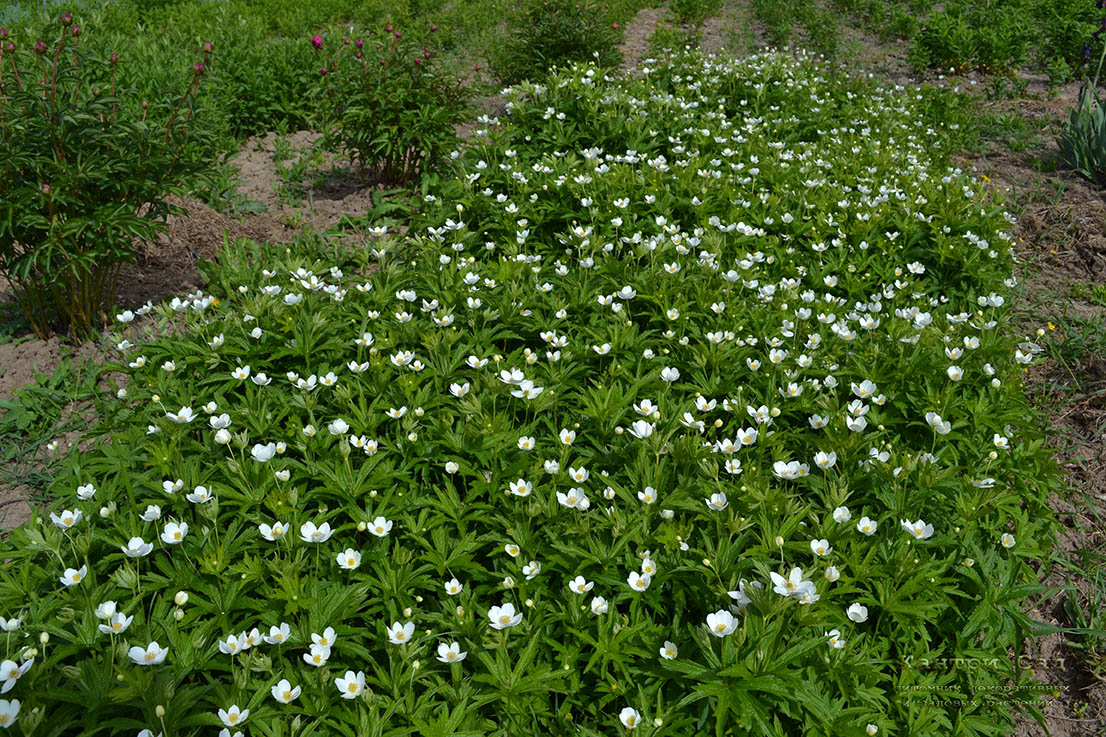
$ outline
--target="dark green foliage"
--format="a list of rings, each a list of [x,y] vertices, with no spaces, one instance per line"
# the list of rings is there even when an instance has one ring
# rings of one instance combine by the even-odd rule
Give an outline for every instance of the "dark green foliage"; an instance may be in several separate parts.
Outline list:
[[[0,272],[15,289],[15,296],[36,334],[44,338],[57,329],[67,329],[80,338],[95,328],[112,305],[120,266],[134,257],[134,242],[154,236],[168,210],[164,199],[185,177],[202,171],[204,147],[193,120],[196,93],[207,68],[211,46],[205,47],[205,58],[190,70],[180,64],[178,82],[185,92],[171,99],[127,106],[129,68],[85,50],[83,33],[66,13],[57,41],[24,46],[7,39],[0,60],[4,73],[0,80]]]
[[[429,40],[436,27],[421,39],[409,38],[389,23],[377,41],[347,40],[331,52],[320,35],[311,40],[319,53],[317,74],[326,100],[324,113],[329,142],[338,146],[358,164],[363,176],[370,173],[377,181],[402,185],[409,184],[435,169],[458,142],[454,126],[463,121],[468,93],[462,79],[441,70]]]
[[[507,83],[536,78],[555,67],[568,67],[571,63],[597,61],[601,67],[615,67],[621,62],[621,54],[618,48],[622,33],[618,18],[614,17],[609,5],[587,0],[532,0],[510,21],[510,29],[500,48],[491,53],[492,65],[498,76]]]

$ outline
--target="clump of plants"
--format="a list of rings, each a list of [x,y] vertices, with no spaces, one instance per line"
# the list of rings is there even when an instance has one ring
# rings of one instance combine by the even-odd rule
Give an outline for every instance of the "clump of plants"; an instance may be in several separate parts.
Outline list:
[[[390,184],[407,185],[434,170],[459,141],[454,126],[464,120],[469,95],[463,79],[441,69],[430,42],[437,27],[432,25],[422,38],[412,38],[388,23],[376,41],[346,39],[330,50],[323,36],[315,35],[311,42],[322,62],[319,72],[325,96],[324,117],[328,144],[337,146],[355,162],[362,176]]]
[[[202,170],[200,136],[194,124],[194,98],[208,68],[212,45],[205,45],[202,60],[193,64],[184,83],[186,90],[171,101],[130,106],[118,54],[100,57],[84,50],[82,29],[67,12],[61,16],[56,42],[22,40],[0,28],[0,270],[36,335],[43,337],[65,330],[78,339],[88,335],[112,309],[121,267],[136,257],[135,243],[151,238],[164,227],[168,195],[179,190],[181,182]]]
[[[1086,79],[1080,90],[1077,107],[1070,112],[1068,123],[1058,141],[1061,161],[1068,167],[1099,186],[1106,186],[1106,111],[1103,100],[1098,92],[1098,84],[1106,56],[1106,47],[1103,48],[1092,79]],[[1100,36],[1106,29],[1106,17],[1100,29],[1093,34],[1093,42],[1101,45]],[[1086,48],[1088,52],[1091,46],[1088,42]],[[1100,0],[1099,8],[1105,4]]]
[[[618,48],[622,38],[622,30],[609,5],[595,0],[529,0],[511,22],[511,30],[498,49],[491,52],[491,63],[498,76],[505,82],[513,83],[526,79],[538,79],[554,67],[566,67],[575,62],[594,62],[604,68],[616,67],[622,62],[622,55]]]

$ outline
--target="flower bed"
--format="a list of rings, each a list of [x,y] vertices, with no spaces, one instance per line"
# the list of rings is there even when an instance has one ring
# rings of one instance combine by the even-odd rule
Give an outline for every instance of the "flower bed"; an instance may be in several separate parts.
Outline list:
[[[1012,723],[1013,699],[1033,696],[1033,681],[1009,655],[1032,626],[1021,610],[1056,524],[1045,502],[1056,480],[1019,382],[1036,346],[1007,337],[1012,256],[1005,217],[967,176],[941,164],[949,135],[925,120],[925,96],[824,76],[813,61],[766,54],[737,63],[690,56],[651,66],[641,79],[605,79],[585,66],[511,91],[507,120],[489,121],[407,239],[379,228],[376,248],[338,262],[238,243],[211,277],[216,298],[198,294],[149,311],[174,337],[149,340],[125,312],[118,341],[131,381],[102,428],[111,440],[73,459],[51,519],[17,529],[1,543],[0,594],[7,633],[3,713],[23,731],[175,734],[620,734],[989,734]]]

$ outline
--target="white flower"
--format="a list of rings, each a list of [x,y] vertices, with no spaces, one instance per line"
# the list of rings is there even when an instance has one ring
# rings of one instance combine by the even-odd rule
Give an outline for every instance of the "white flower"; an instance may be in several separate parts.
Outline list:
[[[463,589],[463,585],[455,578],[452,579],[444,583],[444,589],[448,595],[453,596],[460,594]]]
[[[659,652],[661,658],[668,660],[674,660],[678,655],[678,650],[676,644],[670,641],[665,641]]]
[[[651,582],[651,576],[647,573],[639,573],[636,571],[632,571],[627,578],[627,582],[631,589],[635,591],[644,591],[648,589]]]
[[[415,626],[413,622],[408,622],[402,625],[396,620],[388,630],[389,643],[402,645],[409,642],[414,632]]]
[[[264,523],[257,525],[261,534],[266,540],[275,541],[283,538],[287,531],[285,525],[279,521],[275,521],[271,526]]]
[[[594,597],[590,604],[591,611],[598,616],[607,613],[609,605],[606,599],[602,597]]]
[[[360,695],[364,689],[365,685],[365,673],[359,670],[356,674],[352,671],[346,671],[343,677],[335,678],[335,684],[343,699],[353,699]]]
[[[328,424],[327,428],[329,433],[335,436],[344,434],[349,431],[350,427],[342,418],[337,418],[336,420]]]
[[[774,586],[774,591],[779,594],[785,596],[800,596],[805,593],[814,593],[815,588],[813,582],[808,580],[803,580],[803,572],[801,568],[797,567],[792,567],[787,578],[774,572],[770,572],[770,578]]]
[[[1004,548],[1010,549],[1014,547],[1016,543],[1015,537],[1009,533],[1004,533],[1001,537],[1001,543]]]
[[[851,518],[851,514],[849,509],[843,505],[834,509],[832,515],[834,521],[841,523],[848,522]]]
[[[302,524],[300,528],[300,539],[308,543],[322,543],[329,539],[332,533],[329,523],[324,522],[317,527],[313,522],[308,521]]]
[[[449,644],[441,643],[438,647],[438,654],[437,658],[440,662],[447,663],[453,663],[463,661],[467,655],[467,652],[461,651],[459,643],[455,642]]]
[[[75,525],[80,522],[83,517],[83,513],[79,510],[64,510],[59,514],[50,513],[50,520],[60,529],[66,530],[71,528]]]
[[[628,431],[630,434],[640,439],[644,439],[650,437],[653,433],[655,429],[655,424],[646,422],[645,420],[638,420],[633,423]]]
[[[393,528],[393,522],[388,520],[381,516],[376,516],[368,526],[369,531],[374,535],[378,537],[386,537]]]
[[[290,627],[286,622],[279,625],[274,625],[270,627],[269,634],[263,637],[264,642],[271,645],[276,644],[282,644],[288,641],[290,634]]]
[[[218,717],[226,727],[233,727],[245,722],[250,714],[249,709],[240,709],[237,705],[233,705],[227,709],[219,709],[217,713]]]
[[[270,461],[275,455],[277,451],[277,445],[271,442],[265,445],[255,444],[251,450],[251,456],[255,461],[264,463]]]
[[[727,636],[735,631],[737,627],[737,622],[732,613],[726,610],[721,610],[707,615],[706,622],[708,628],[713,635],[717,637],[723,637]]]
[[[512,495],[523,497],[528,496],[532,490],[532,484],[529,482],[519,478],[518,480],[509,484],[509,490]]]
[[[181,407],[177,413],[166,413],[166,417],[172,421],[179,424],[186,424],[191,422],[195,416],[191,407]]]
[[[539,574],[541,570],[541,564],[536,561],[530,561],[528,565],[523,566],[523,572],[527,580],[531,580]]]
[[[515,612],[514,605],[508,602],[501,605],[491,607],[488,614],[491,626],[495,629],[500,630],[518,625],[522,621],[523,615]]]
[[[831,548],[827,539],[815,539],[810,542],[811,551],[816,555],[825,556],[832,552],[832,546]]]
[[[303,660],[309,665],[316,667],[321,667],[325,666],[331,654],[331,650],[330,646],[313,643],[310,647],[309,652],[303,654]]]
[[[576,576],[568,585],[569,589],[575,593],[580,594],[584,594],[590,592],[594,586],[594,582],[587,581],[583,576]]]
[[[346,550],[338,554],[337,559],[339,567],[345,570],[354,570],[360,566],[362,557],[360,552],[356,551],[351,548],[347,548]]]
[[[828,639],[827,644],[834,649],[841,649],[844,647],[844,643],[840,639],[840,632],[836,628],[825,633],[825,635]]]
[[[862,533],[869,536],[875,533],[878,526],[876,522],[865,516],[860,519],[857,525],[857,530]]]
[[[144,648],[139,646],[134,646],[129,649],[128,654],[129,658],[136,664],[141,666],[161,664],[165,659],[168,653],[168,648],[163,648],[154,640]]]
[[[678,369],[674,367],[666,367],[661,371],[660,378],[666,382],[671,383],[677,381],[680,377],[680,373]]]
[[[862,623],[866,621],[868,617],[868,609],[859,603],[852,603],[846,611],[847,617],[852,621],[856,623]]]
[[[629,730],[636,729],[640,722],[641,716],[637,710],[630,707],[626,707],[621,710],[619,716],[620,720],[624,727]]]
[[[293,688],[287,679],[282,679],[270,689],[274,699],[283,704],[287,704],[296,699],[301,694],[301,687],[297,686]]]
[[[131,537],[127,544],[121,547],[122,552],[129,557],[143,557],[147,555],[152,551],[153,547],[152,543],[145,542],[141,537]]]
[[[160,537],[163,542],[169,545],[177,544],[181,543],[188,532],[189,528],[187,522],[167,522]]]
[[[727,495],[723,492],[715,492],[705,502],[709,509],[717,511],[724,510],[728,505]]]
[[[0,699],[0,728],[7,729],[11,727],[17,720],[21,706],[19,700],[14,699],[10,700]]]
[[[643,491],[639,491],[637,495],[639,500],[647,504],[653,504],[656,500],[656,491],[651,486],[647,486]]]
[[[932,537],[934,529],[932,524],[926,524],[923,520],[919,520],[912,522],[908,520],[901,520],[901,527],[916,539],[927,539]]]

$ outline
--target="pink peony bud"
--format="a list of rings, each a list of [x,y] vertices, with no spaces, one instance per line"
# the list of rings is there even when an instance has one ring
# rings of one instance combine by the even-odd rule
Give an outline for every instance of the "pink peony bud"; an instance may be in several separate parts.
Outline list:
[[[422,57],[415,57],[414,61],[416,65],[418,65],[422,63]]]
[[[206,72],[206,68],[203,62],[198,62],[193,65],[193,71],[196,76],[201,76]]]
[[[398,30],[394,32],[394,34],[396,38],[400,38],[402,36],[402,32]]]
[[[214,43],[209,41],[204,43],[202,47],[204,52],[209,54],[213,52],[214,48]]]
[[[355,42],[356,47],[359,49],[363,47],[363,40],[359,39]]]
[[[50,195],[52,193],[52,189],[50,185],[44,183],[41,188],[42,192],[46,195]]]
[[[438,26],[436,25],[431,25],[430,27],[430,31],[433,32],[437,31],[438,30]]]
[[[323,45],[323,39],[321,35],[315,35],[311,40],[313,47],[317,49],[321,49]]]
[[[10,34],[6,28],[0,27],[0,40],[6,40]]]
[[[390,32],[389,33],[393,31],[393,27],[390,23],[385,26],[385,27],[386,32]]]
[[[47,51],[47,47],[44,41],[38,41],[35,45],[34,49],[36,53],[43,54]]]
[[[63,12],[60,19],[62,25],[67,27],[73,24],[73,18],[72,14],[68,12]]]
[[[69,33],[75,38],[80,37],[82,33],[82,27],[74,25]]]
[[[320,70],[320,74],[325,76],[326,75],[328,74],[328,69],[325,67],[324,67]]]
[[[112,53],[109,55],[109,59],[110,63],[115,64],[118,62],[118,56],[116,53]]]

